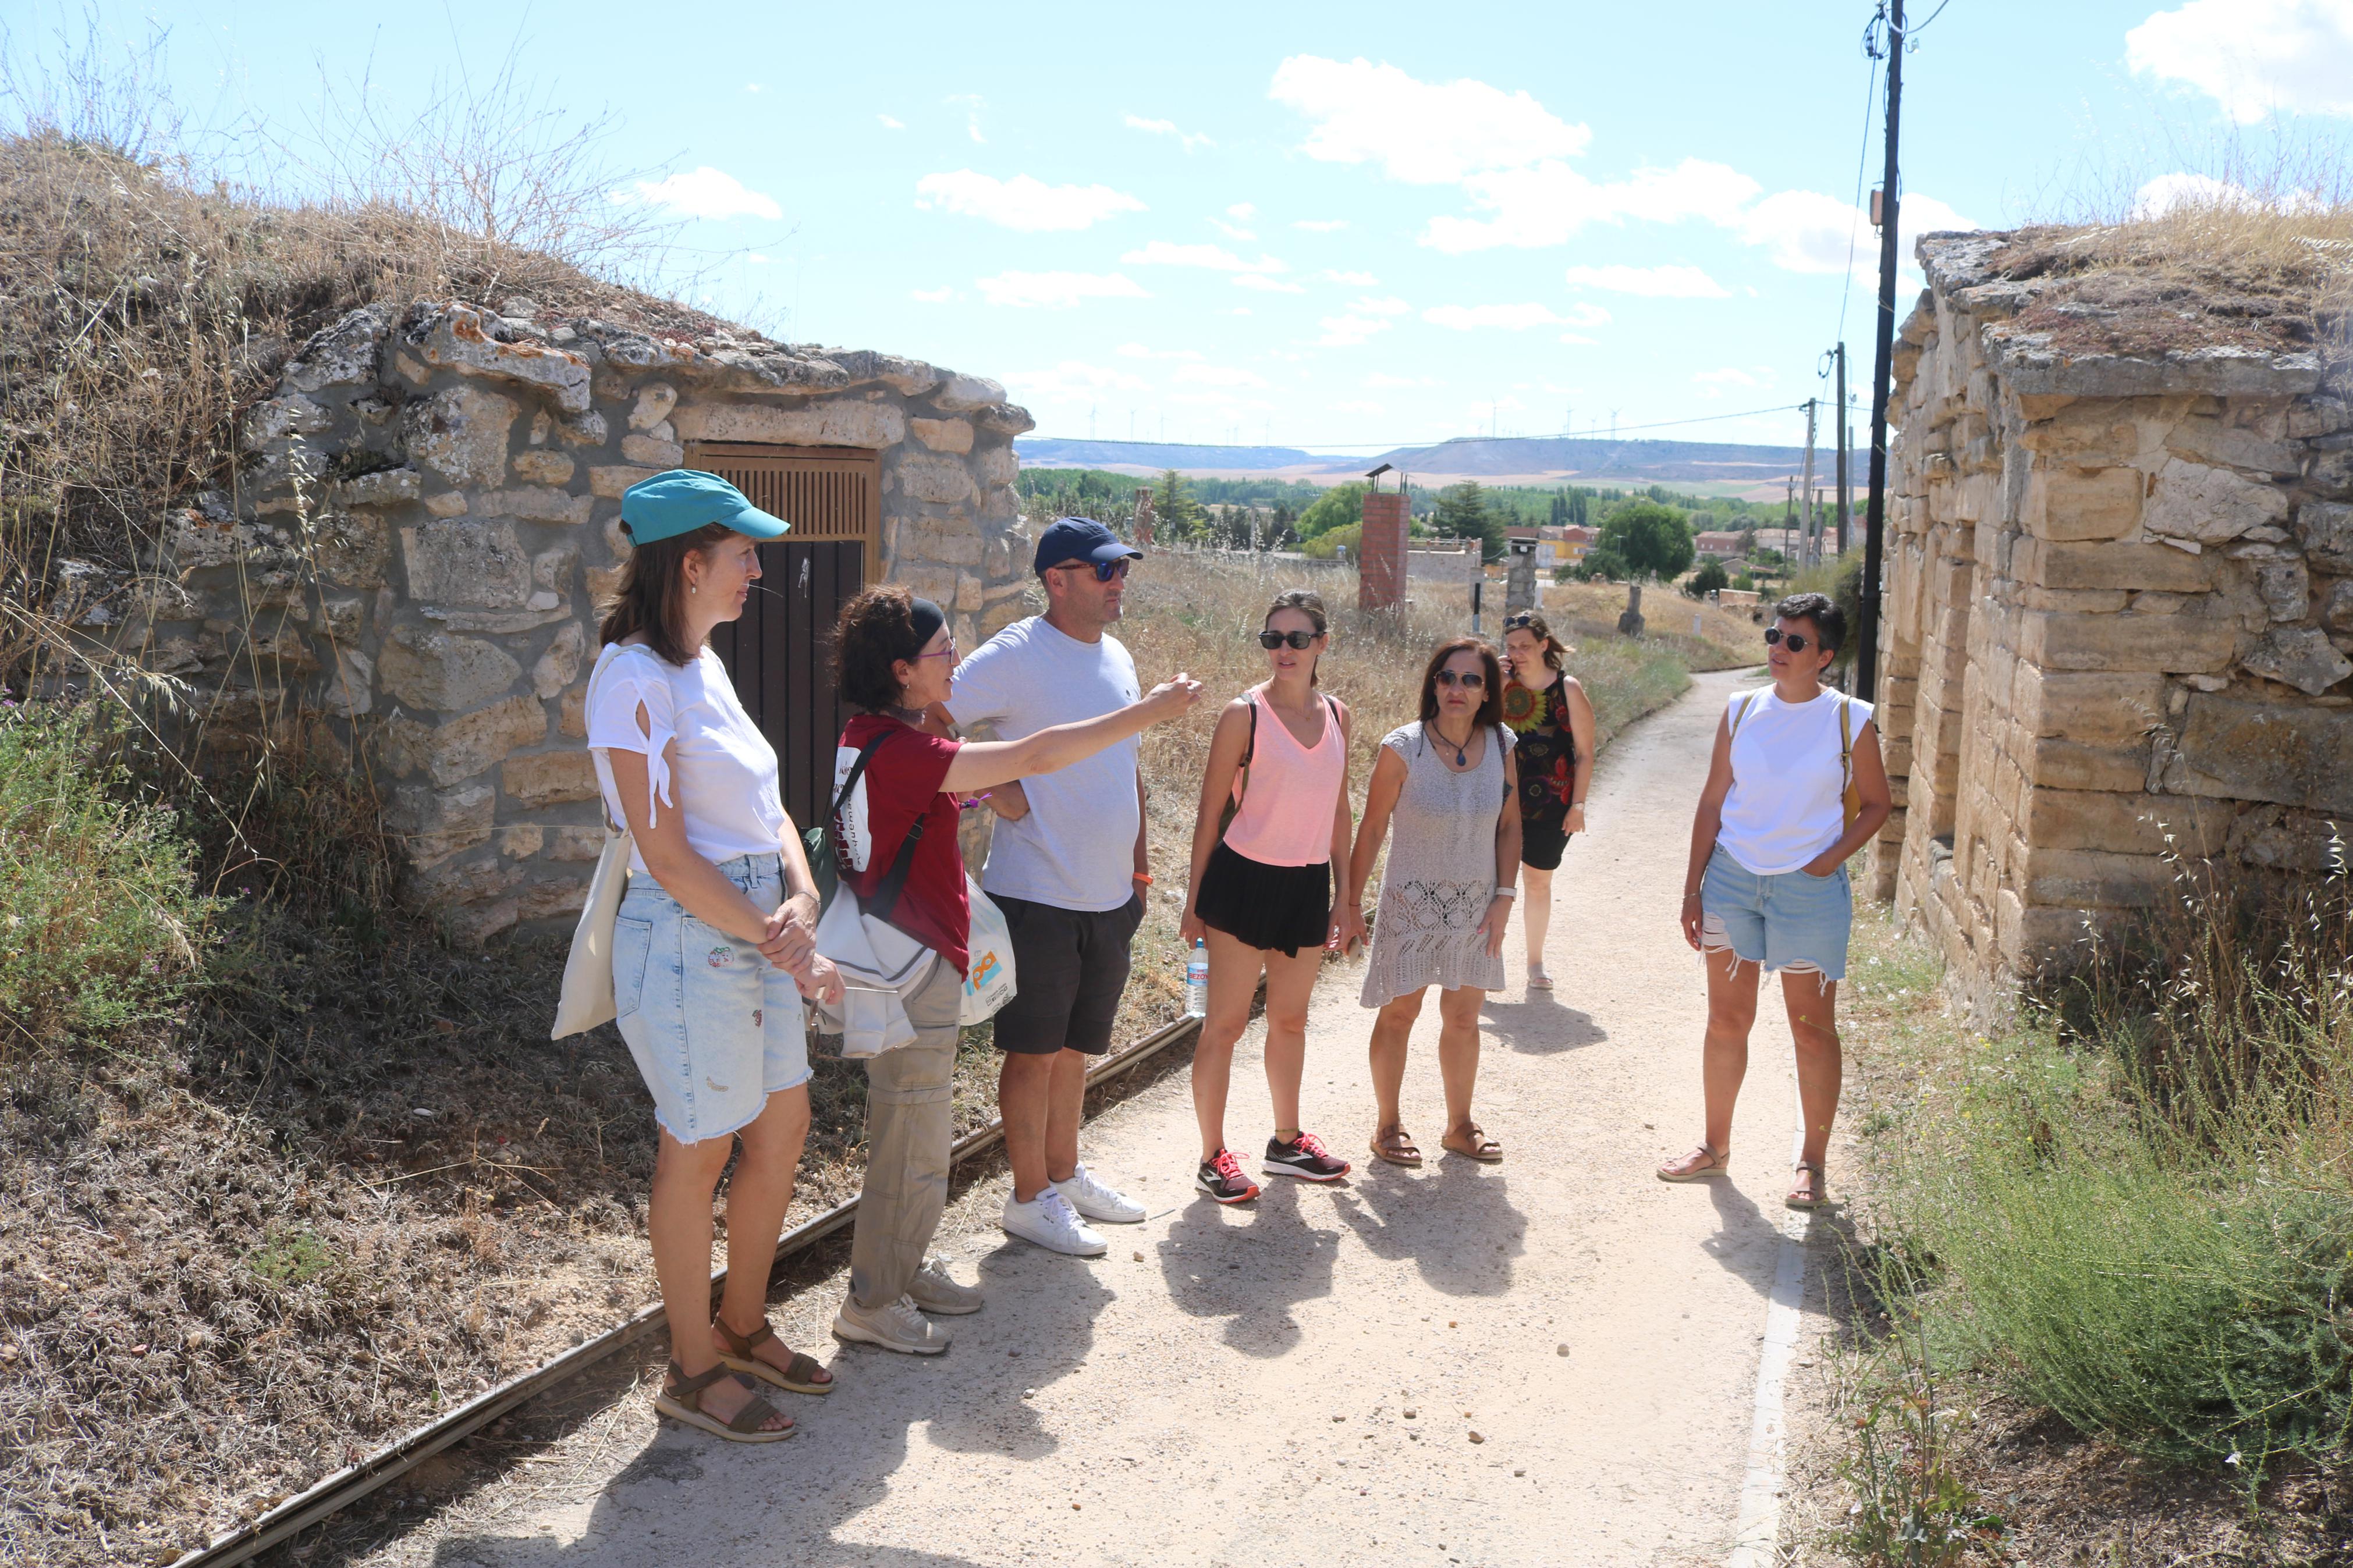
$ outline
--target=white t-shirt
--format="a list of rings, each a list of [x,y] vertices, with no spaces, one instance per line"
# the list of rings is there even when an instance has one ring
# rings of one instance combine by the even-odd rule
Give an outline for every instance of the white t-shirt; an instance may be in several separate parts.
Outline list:
[[[587,742],[611,821],[625,822],[607,752],[614,748],[645,754],[652,794],[650,827],[666,805],[680,810],[690,847],[714,864],[747,854],[777,853],[787,817],[781,802],[777,755],[743,707],[719,656],[706,647],[693,664],[676,668],[644,645],[612,644],[603,647],[590,679],[586,713]],[[642,703],[651,726],[650,735],[639,725],[636,711]],[[647,871],[641,854],[632,846],[631,869]],[[675,768],[663,754],[675,741]]]
[[[1841,763],[1841,707],[1850,708],[1846,744],[1857,743],[1873,713],[1872,705],[1825,689],[1806,703],[1788,704],[1769,687],[1732,696],[1727,702],[1727,721],[1736,719],[1731,747],[1733,783],[1723,807],[1718,843],[1752,875],[1778,875],[1798,870],[1842,837],[1845,770]]]
[[[1123,907],[1134,894],[1134,846],[1141,825],[1137,795],[1139,742],[1131,736],[1068,768],[1020,780],[1031,809],[1023,820],[997,820],[981,881],[984,891],[1081,911],[1101,912]],[[998,739],[1019,740],[1050,726],[1097,718],[1134,702],[1142,696],[1133,659],[1122,643],[1106,634],[1096,643],[1079,642],[1053,627],[1040,616],[1006,626],[962,662],[954,677],[947,707],[957,724],[967,730],[993,724]]]

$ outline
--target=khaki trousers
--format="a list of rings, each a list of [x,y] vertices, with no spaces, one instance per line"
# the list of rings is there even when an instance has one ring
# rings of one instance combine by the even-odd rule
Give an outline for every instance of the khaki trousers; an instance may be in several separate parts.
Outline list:
[[[854,1224],[849,1294],[855,1303],[869,1310],[886,1306],[906,1292],[928,1250],[946,1203],[952,1139],[952,1085],[964,977],[941,959],[924,982],[905,995],[904,1005],[917,1037],[909,1044],[868,1058],[868,1155],[864,1184]]]

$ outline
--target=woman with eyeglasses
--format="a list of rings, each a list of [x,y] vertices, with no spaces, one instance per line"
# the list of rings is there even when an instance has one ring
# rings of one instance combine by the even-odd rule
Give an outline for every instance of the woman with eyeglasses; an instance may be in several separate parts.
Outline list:
[[[1479,637],[1460,637],[1439,646],[1425,670],[1418,720],[1384,736],[1349,865],[1349,902],[1361,910],[1365,883],[1394,822],[1395,838],[1386,860],[1362,1001],[1378,1010],[1368,1051],[1378,1112],[1371,1152],[1393,1165],[1419,1166],[1423,1155],[1403,1125],[1399,1099],[1409,1037],[1430,984],[1440,987],[1440,1064],[1448,1119],[1441,1146],[1482,1163],[1501,1161],[1504,1150],[1471,1118],[1479,1053],[1479,1012],[1485,994],[1504,984],[1501,955],[1521,854],[1520,812],[1511,731],[1502,721],[1502,670],[1493,648]]]
[[[1893,807],[1870,706],[1820,684],[1845,634],[1843,612],[1825,595],[1806,592],[1783,598],[1765,633],[1771,686],[1733,694],[1719,726],[1709,774],[1695,814],[1680,921],[1686,941],[1705,957],[1709,1007],[1703,1058],[1705,1129],[1699,1147],[1657,1169],[1662,1181],[1689,1182],[1728,1175],[1732,1119],[1746,1068],[1761,973],[1778,971],[1792,1037],[1804,1130],[1788,1207],[1810,1210],[1828,1202],[1823,1161],[1841,1086],[1841,1045],[1835,1025],[1836,984],[1843,978],[1853,907],[1845,862],[1877,833]]]
[[[1542,615],[1521,611],[1505,618],[1504,666],[1509,678],[1503,695],[1503,719],[1514,733],[1514,762],[1517,773],[1522,826],[1521,903],[1529,991],[1549,991],[1554,984],[1543,963],[1551,909],[1552,881],[1571,836],[1586,831],[1585,803],[1593,764],[1595,724],[1593,710],[1578,680],[1565,674],[1566,647],[1553,634]]]
[[[1356,909],[1343,899],[1335,921],[1334,889],[1345,886],[1352,821],[1345,790],[1351,720],[1344,704],[1316,690],[1318,662],[1329,641],[1326,610],[1318,595],[1293,589],[1275,595],[1257,637],[1270,661],[1271,677],[1227,705],[1213,733],[1197,815],[1188,904],[1180,929],[1187,944],[1207,941],[1208,1010],[1197,1042],[1191,1082],[1203,1149],[1196,1184],[1219,1204],[1244,1202],[1260,1194],[1224,1141],[1224,1122],[1234,1047],[1244,1031],[1260,974],[1266,975],[1265,1067],[1276,1125],[1262,1154],[1261,1172],[1315,1182],[1336,1181],[1352,1168],[1299,1125],[1307,1008],[1324,948],[1353,945],[1364,929]]]
[[[840,879],[870,914],[890,900],[886,922],[934,954],[900,991],[914,1040],[866,1057],[868,1162],[851,1249],[849,1290],[831,1329],[836,1337],[910,1354],[939,1354],[951,1338],[931,1315],[972,1313],[983,1306],[980,1291],[953,1280],[943,1263],[925,1255],[945,1205],[952,1142],[952,1080],[969,954],[970,903],[957,835],[960,796],[1016,778],[1050,775],[1189,709],[1200,688],[1185,675],[1099,717],[1039,729],[1019,740],[962,743],[931,729],[927,711],[946,700],[959,655],[944,612],[899,584],[866,586],[842,606],[834,642],[840,695],[860,711],[844,729],[838,747],[833,826]],[[1016,965],[1016,984],[1030,983]]]

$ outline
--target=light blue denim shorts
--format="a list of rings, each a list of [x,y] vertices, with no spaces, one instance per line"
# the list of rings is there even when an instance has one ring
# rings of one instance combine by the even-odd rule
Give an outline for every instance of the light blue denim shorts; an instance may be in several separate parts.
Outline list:
[[[754,947],[690,916],[649,874],[633,873],[617,916],[612,963],[618,1027],[652,1095],[659,1122],[681,1143],[729,1136],[758,1118],[770,1094],[804,1085],[810,1078],[803,1002],[790,975],[770,964]],[[773,853],[720,862],[718,868],[761,910],[773,910],[783,898],[780,858]]]
[[[1710,953],[1729,950],[1739,961],[1758,963],[1764,971],[1815,973],[1832,983],[1843,980],[1852,918],[1852,900],[1847,868],[1843,864],[1828,878],[1815,878],[1800,870],[1776,875],[1753,874],[1719,845],[1710,858],[1703,882],[1703,949]]]

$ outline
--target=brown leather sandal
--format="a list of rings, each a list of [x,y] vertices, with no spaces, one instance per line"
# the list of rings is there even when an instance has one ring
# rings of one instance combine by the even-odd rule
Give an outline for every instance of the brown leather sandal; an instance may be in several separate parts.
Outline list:
[[[1392,1164],[1410,1168],[1418,1168],[1423,1164],[1423,1155],[1401,1125],[1377,1129],[1370,1144],[1370,1151],[1377,1158]]]
[[[1729,1176],[1729,1152],[1703,1142],[1691,1152],[1661,1164],[1655,1173],[1662,1181],[1672,1183],[1687,1183]]]
[[[786,1368],[780,1369],[753,1354],[758,1346],[778,1338],[765,1317],[758,1330],[748,1335],[740,1335],[715,1316],[712,1327],[720,1342],[721,1363],[735,1372],[747,1374],[767,1384],[795,1393],[820,1395],[830,1393],[835,1384],[829,1376],[820,1383],[814,1375],[827,1369],[805,1352],[795,1352]]]
[[[652,1401],[659,1413],[733,1442],[762,1444],[784,1440],[796,1435],[797,1426],[754,1391],[735,1416],[725,1421],[701,1409],[702,1395],[722,1379],[733,1378],[750,1391],[752,1383],[723,1363],[690,1379],[674,1360],[668,1367],[669,1380]],[[779,1417],[785,1421],[781,1427],[770,1427],[765,1424]]]
[[[1449,1151],[1484,1163],[1500,1163],[1505,1156],[1501,1144],[1488,1136],[1476,1123],[1466,1124],[1462,1142],[1458,1142],[1454,1132],[1451,1131],[1441,1138],[1442,1146]]]
[[[1799,1161],[1792,1168],[1802,1179],[1810,1174],[1810,1178],[1802,1189],[1795,1185],[1785,1197],[1785,1206],[1792,1210],[1806,1211],[1830,1206],[1832,1202],[1827,1192],[1827,1177],[1824,1166],[1818,1163]]]

